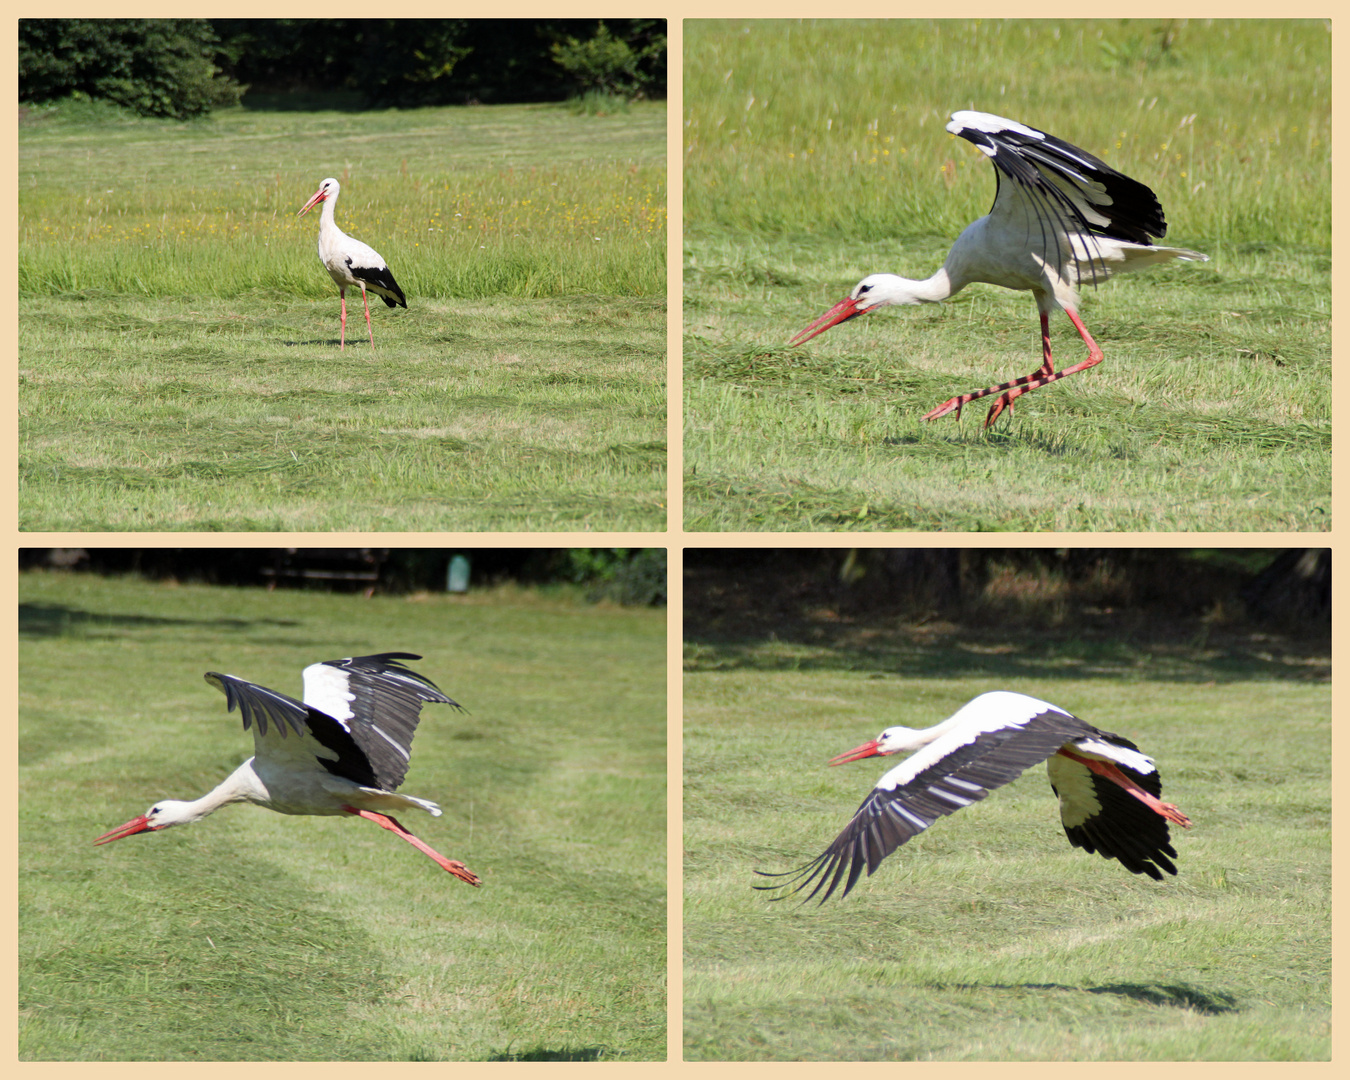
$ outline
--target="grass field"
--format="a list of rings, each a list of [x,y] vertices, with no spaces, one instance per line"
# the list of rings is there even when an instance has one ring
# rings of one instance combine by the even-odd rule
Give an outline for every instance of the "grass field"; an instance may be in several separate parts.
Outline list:
[[[875,560],[781,551],[755,564],[731,553],[700,552],[684,569],[684,1055],[695,1060],[1318,1060],[1331,1054],[1331,623],[1290,635],[1247,622],[1239,593],[1272,552],[1192,551],[1167,567],[1184,578],[1163,594],[1147,553],[1118,560],[961,560],[961,598],[927,606],[923,587],[886,587]],[[895,758],[828,766],[828,760],[893,725],[933,726],[980,692],[999,688],[1033,694],[1136,742],[1159,763],[1164,797],[1188,813],[1194,828],[1172,830],[1178,874],[1159,884],[1067,844],[1044,767],[1038,767],[903,844],[844,899],[771,902],[754,871],[786,872],[821,854]],[[914,614],[901,610],[895,595],[910,595]]]
[[[664,1060],[666,1052],[665,612],[585,605],[568,597],[512,590],[391,598],[164,584],[29,572],[20,578],[19,1053],[28,1060]],[[389,649],[422,653],[415,667],[468,709],[425,709],[405,790],[440,803],[445,816],[403,820],[419,837],[482,876],[482,889],[468,888],[393,836],[365,822],[279,815],[248,806],[230,807],[195,825],[95,849],[92,839],[164,797],[197,797],[252,753],[252,741],[201,673],[222,670],[297,695],[301,668],[317,660]]]
[[[26,113],[20,129],[19,525],[25,530],[473,530],[655,529],[665,527],[666,177],[665,107],[651,102],[614,116],[585,116],[561,106],[443,108],[370,113],[226,111],[199,125],[128,119],[111,110],[71,108]],[[372,306],[376,348],[371,352],[358,295],[348,313],[348,349],[340,352],[338,291],[316,258],[317,218],[295,214],[327,174],[343,181],[337,224],[382,252],[409,299],[408,310]]]
[[[686,26],[684,105],[685,525],[694,530],[1322,530],[1330,528],[1331,66],[1328,24],[1317,22],[689,22]],[[1038,323],[1031,295],[975,284],[945,304],[885,311],[847,323],[795,350],[785,342],[871,272],[927,277],[963,228],[988,210],[996,182],[981,153],[943,130],[949,113],[962,107],[1009,115],[1080,145],[1156,190],[1171,226],[1165,242],[1209,253],[1208,263],[1178,263],[1086,290],[1082,316],[1106,355],[1102,365],[1021,399],[1014,418],[983,433],[984,407],[925,425],[919,417],[948,397],[1027,374],[1040,362]],[[1082,345],[1066,318],[1056,315],[1050,329],[1060,365],[1082,358]]]
[[[840,629],[831,635],[687,640],[684,683],[685,1057],[696,1060],[1327,1060],[1330,1054],[1330,658],[1234,639],[1095,640],[1070,632],[950,632],[928,627]],[[923,727],[940,721],[975,694],[995,687],[1032,693],[1135,740],[1160,763],[1165,795],[1192,817],[1193,829],[1172,831],[1180,874],[1161,885],[1068,846],[1041,767],[937,824],[890,857],[843,901],[769,903],[753,870],[788,870],[818,855],[885,770],[873,761],[827,769],[826,761],[893,724]]]

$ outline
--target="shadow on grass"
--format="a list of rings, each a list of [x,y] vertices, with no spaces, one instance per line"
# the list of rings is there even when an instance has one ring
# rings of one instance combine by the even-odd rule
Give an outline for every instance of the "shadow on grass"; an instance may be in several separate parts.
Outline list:
[[[1149,1004],[1189,1009],[1209,1015],[1217,1015],[1240,1011],[1235,999],[1231,994],[1203,991],[1191,986],[1181,985],[1114,984],[1106,986],[1085,988],[1088,993],[1120,995]]]
[[[1092,987],[1082,987],[1059,984],[980,984],[946,984],[936,987],[942,990],[957,989],[969,991],[1061,991],[1071,993],[1087,993],[1120,996],[1147,1004],[1188,1009],[1208,1015],[1218,1015],[1240,1011],[1235,998],[1228,993],[1204,991],[1188,985],[1144,984],[1115,984]]]
[[[493,1061],[598,1061],[606,1058],[603,1049],[598,1047],[589,1047],[577,1049],[562,1049],[556,1050],[540,1047],[519,1053],[507,1052],[491,1056],[486,1060]]]
[[[1253,680],[1327,682],[1332,675],[1327,636],[1272,632],[1237,616],[1212,620],[1210,612],[1238,607],[1219,593],[1211,606],[1189,613],[1053,595],[1022,610],[977,604],[949,617],[932,605],[901,611],[880,601],[873,590],[848,587],[811,564],[812,553],[803,552],[799,563],[762,554],[756,559],[728,558],[724,566],[693,565],[686,559],[684,589],[685,672],[853,671],[871,677],[1053,681],[1094,677],[1136,678],[1145,669],[1151,678],[1186,683],[1224,683]],[[1180,595],[1188,584],[1179,580],[1169,586]]]
[[[21,636],[36,638],[60,637],[107,631],[174,626],[191,626],[235,630],[244,630],[259,626],[297,626],[298,621],[277,619],[251,620],[232,618],[188,619],[91,612],[59,604],[21,603],[18,609],[18,628]]]

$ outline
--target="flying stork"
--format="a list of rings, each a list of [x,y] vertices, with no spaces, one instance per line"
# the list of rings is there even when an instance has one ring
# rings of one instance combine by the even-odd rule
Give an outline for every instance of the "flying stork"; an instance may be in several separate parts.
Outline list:
[[[887,305],[911,305],[946,300],[974,281],[1033,292],[1040,314],[1043,363],[1027,376],[947,400],[922,417],[929,421],[954,412],[958,419],[965,404],[992,394],[999,394],[986,416],[986,429],[1021,395],[1100,363],[1104,356],[1078,315],[1080,284],[1095,285],[1118,273],[1138,270],[1173,259],[1206,261],[1209,256],[1187,249],[1155,246],[1150,237],[1163,238],[1168,226],[1155,192],[1076,146],[1018,122],[979,111],[954,112],[946,130],[973,143],[993,162],[997,183],[996,196],[990,212],[967,227],[953,245],[942,268],[927,280],[915,281],[888,274],[873,274],[860,281],[852,292],[790,341],[796,347],[839,323]],[[1087,359],[1056,372],[1050,355],[1049,316],[1057,309],[1065,311],[1089,349]]]
[[[345,293],[348,287],[361,289],[372,349],[374,348],[367,292],[375,292],[391,309],[397,305],[407,308],[406,299],[382,257],[367,245],[349,236],[335,225],[334,210],[340,191],[339,181],[331,177],[323,180],[316,192],[296,215],[302,216],[318,203],[323,202],[318,242],[319,259],[340,289],[341,309],[341,349],[345,351],[345,327],[346,319]]]
[[[795,870],[780,874],[758,873],[787,880],[754,888],[788,890],[771,899],[781,899],[813,884],[808,901],[826,886],[822,904],[847,875],[841,898],[849,893],[865,866],[869,877],[887,856],[942,817],[974,803],[1039,762],[1046,761],[1052,790],[1059,798],[1061,820],[1071,845],[1119,861],[1127,870],[1162,881],[1162,871],[1176,875],[1168,821],[1189,829],[1191,822],[1176,806],[1160,801],[1161,782],[1155,764],[1125,737],[1099,730],[1052,704],[1018,693],[997,690],[977,696],[943,723],[921,730],[897,726],[886,729],[876,738],[832,759],[832,764],[911,751],[911,755],[881,778],[845,828],[821,855]]]
[[[247,801],[287,815],[354,815],[370,820],[410,843],[459,879],[477,887],[481,880],[460,862],[446,858],[406,830],[389,812],[417,808],[439,817],[442,811],[434,802],[395,792],[407,773],[411,745],[423,703],[442,703],[461,708],[426,678],[410,670],[400,661],[422,659],[414,654],[393,652],[312,664],[303,670],[304,702],[231,675],[207,672],[204,679],[226,696],[228,710],[239,709],[245,729],[253,728],[255,754],[209,794],[194,801],[165,800],[93,841],[97,845],[134,835],[198,821],[224,805]]]

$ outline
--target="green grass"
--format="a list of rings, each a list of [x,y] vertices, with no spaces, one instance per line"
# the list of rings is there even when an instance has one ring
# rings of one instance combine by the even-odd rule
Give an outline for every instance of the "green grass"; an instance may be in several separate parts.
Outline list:
[[[697,530],[1322,530],[1330,528],[1330,52],[1325,23],[1221,22],[751,23],[691,21],[686,28],[684,132],[685,525]],[[785,342],[871,271],[925,277],[938,267],[961,228],[987,211],[995,183],[984,156],[943,130],[949,112],[970,107],[1011,115],[1079,144],[1156,189],[1171,226],[1166,242],[1207,252],[1210,262],[1175,264],[1085,290],[1083,318],[1106,354],[1103,365],[1022,399],[1013,419],[983,433],[984,406],[926,425],[919,417],[947,397],[1023,375],[1039,364],[1038,325],[1031,296],[976,284],[941,306],[886,311],[853,321],[795,350]],[[1082,346],[1067,320],[1056,315],[1050,327],[1060,367],[1081,358]]]
[[[113,109],[67,107],[26,113],[20,140],[20,522],[23,529],[429,530],[658,529],[665,525],[665,108],[649,102],[618,116],[580,116],[563,107],[446,108],[377,113],[226,111],[210,122],[188,125],[129,119]],[[383,253],[409,298],[408,311],[373,305],[375,352],[370,349],[359,297],[348,311],[348,350],[338,351],[338,297],[315,252],[316,219],[295,214],[326,174],[343,181],[338,225]]]
[[[20,1057],[29,1060],[664,1060],[666,1053],[665,613],[581,604],[561,597],[502,588],[455,599],[440,594],[395,598],[148,583],[54,573],[27,573],[20,578]],[[415,666],[469,710],[425,709],[405,790],[441,803],[445,816],[403,819],[418,837],[482,875],[481,890],[459,883],[409,846],[364,821],[284,816],[247,806],[230,807],[195,825],[95,849],[92,839],[164,797],[197,797],[252,752],[252,739],[201,676],[205,670],[227,671],[296,695],[301,667],[318,660],[391,648],[424,654]]]
[[[910,635],[862,630],[812,638],[698,640],[688,643],[684,687],[684,1035],[686,1060],[1327,1060],[1330,1053],[1330,689],[1328,656],[1306,663],[1272,661],[1263,646],[1086,640],[1072,633],[952,634],[929,627]],[[1037,694],[1138,742],[1160,765],[1165,791],[1195,822],[1190,831],[1172,830],[1180,875],[1161,885],[1068,846],[1041,767],[935,826],[892,855],[844,900],[769,903],[752,871],[792,869],[821,852],[885,769],[872,763],[826,768],[828,759],[893,724],[928,727],[979,692],[997,687]]]

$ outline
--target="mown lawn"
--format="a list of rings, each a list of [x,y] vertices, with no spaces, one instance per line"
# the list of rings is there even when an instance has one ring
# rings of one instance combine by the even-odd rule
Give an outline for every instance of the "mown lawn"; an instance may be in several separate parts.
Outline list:
[[[692,530],[1327,530],[1330,526],[1330,41],[1327,23],[1151,21],[1075,22],[743,22],[694,20],[687,25],[684,106],[685,525]],[[1210,262],[1173,264],[1086,290],[1082,317],[1105,353],[1104,364],[1019,400],[1014,416],[983,432],[984,408],[925,424],[919,417],[947,397],[1024,375],[1040,364],[1039,329],[1031,296],[975,284],[944,305],[888,310],[849,322],[797,349],[786,342],[869,273],[885,271],[922,279],[938,268],[959,231],[988,210],[996,182],[983,154],[943,130],[950,112],[964,107],[1011,116],[1082,146],[1156,190],[1171,225],[1165,242],[1206,252]],[[1050,327],[1060,367],[1081,358],[1082,346],[1067,319],[1056,315]]]
[[[510,589],[401,598],[167,584],[52,573],[26,573],[19,586],[19,1053],[24,1060],[664,1060],[666,1052],[665,612],[589,605],[568,597]],[[470,888],[391,835],[360,820],[284,816],[246,805],[229,807],[194,825],[94,848],[92,839],[164,797],[196,798],[252,754],[252,740],[201,674],[221,670],[298,696],[301,669],[311,662],[377,651],[411,651],[424,657],[413,664],[468,710],[425,709],[404,791],[439,802],[445,815],[402,819],[414,833],[483,877],[482,889]]]
[[[480,530],[659,529],[666,523],[665,108],[649,103],[612,117],[582,116],[563,107],[450,108],[371,113],[225,111],[207,123],[185,125],[69,110],[27,112],[20,135],[20,527],[29,530]],[[339,298],[315,251],[318,219],[295,214],[327,174],[342,180],[338,226],[381,251],[410,300],[408,310],[373,305],[375,351],[370,348],[358,295],[349,309],[346,351],[339,350]]]
[[[1239,635],[1188,641],[1154,627],[1135,640],[1053,631],[840,625],[830,632],[756,637],[710,633],[687,640],[684,682],[684,1035],[686,1060],[1192,1060],[1327,1060],[1330,1055],[1331,880],[1330,657]],[[816,857],[843,826],[887,766],[875,760],[827,768],[827,760],[894,724],[929,727],[984,690],[1033,693],[1136,742],[1159,762],[1165,794],[1193,819],[1191,830],[1172,829],[1179,874],[1161,885],[1068,845],[1042,767],[935,825],[890,856],[845,899],[769,902],[754,871],[785,871]]]

